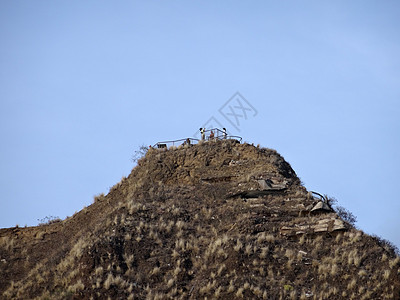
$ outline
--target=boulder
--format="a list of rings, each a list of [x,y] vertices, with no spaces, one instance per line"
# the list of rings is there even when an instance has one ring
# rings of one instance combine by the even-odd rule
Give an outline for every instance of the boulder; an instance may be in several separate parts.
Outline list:
[[[331,212],[332,210],[325,202],[321,201],[319,201],[311,210],[312,213],[321,212]]]
[[[264,191],[268,190],[273,191],[279,191],[283,190],[287,188],[287,182],[275,183],[268,179],[258,179],[257,181],[259,185],[259,188]]]

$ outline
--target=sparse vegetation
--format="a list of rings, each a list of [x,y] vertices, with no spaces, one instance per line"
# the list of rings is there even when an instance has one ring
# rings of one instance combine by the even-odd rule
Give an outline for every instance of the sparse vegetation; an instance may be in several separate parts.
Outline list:
[[[399,256],[400,254],[398,247],[392,243],[392,242],[377,235],[376,235],[371,236],[375,239],[379,246],[383,247],[386,251],[390,253],[391,256]],[[386,256],[386,253],[382,254]]]
[[[104,193],[100,193],[102,194],[99,194],[95,196],[94,197],[94,202],[101,201],[105,200],[105,196]]]
[[[306,208],[315,204],[290,167],[276,151],[228,141],[211,143],[205,142],[195,146],[164,150],[153,149],[140,158],[140,163],[129,176],[110,189],[110,193],[96,196],[94,203],[56,226],[0,229],[0,298],[13,299],[101,299],[328,299],[383,299],[398,296],[400,289],[400,260],[390,243],[377,237],[371,237],[351,226],[334,230],[338,220],[336,212],[322,212],[313,216]],[[251,197],[244,196],[243,192],[259,191],[259,180],[265,179],[271,184],[285,184],[285,189]]]
[[[38,219],[38,226],[49,225],[55,223],[63,221],[57,216],[47,216],[41,219]]]
[[[342,206],[338,205],[338,201],[336,198],[328,196],[329,195],[324,195],[324,199],[325,203],[337,213],[339,217],[353,227],[354,227],[356,222],[357,222],[357,217],[351,212],[347,209]]]
[[[132,162],[137,163],[141,158],[145,156],[149,148],[143,144],[142,145],[138,147],[138,149],[134,151],[134,153],[131,158]]]
[[[341,206],[335,206],[335,208],[334,208],[339,217],[340,217],[346,222],[352,226],[354,227],[357,220],[356,216],[348,210],[345,208]]]

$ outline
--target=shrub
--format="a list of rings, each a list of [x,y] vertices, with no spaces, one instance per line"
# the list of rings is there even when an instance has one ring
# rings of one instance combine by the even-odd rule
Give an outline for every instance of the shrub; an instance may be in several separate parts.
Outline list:
[[[63,221],[57,216],[58,217],[52,216],[46,216],[46,217],[41,219],[37,219],[39,223],[38,226],[39,224],[39,226],[52,224],[55,223]]]
[[[99,194],[95,196],[94,197],[94,202],[101,201],[102,201],[106,198],[105,197],[104,193],[100,193],[102,194]]]
[[[338,202],[336,198],[332,197],[329,196],[325,194],[323,197],[323,201],[331,208],[333,209],[333,206],[337,204],[337,202]]]
[[[293,290],[293,287],[291,285],[287,284],[284,285],[284,289],[285,291],[289,291]]]
[[[357,220],[357,217],[347,209],[342,206],[338,205],[338,201],[336,198],[328,196],[329,195],[324,195],[323,199],[326,204],[337,213],[340,218],[349,224],[354,227]]]
[[[143,144],[138,148],[138,149],[134,151],[134,153],[131,158],[132,162],[136,163],[138,162],[140,158],[144,157],[148,150],[148,147]]]
[[[348,210],[345,208],[341,206],[336,206],[334,209],[340,218],[354,227],[357,220],[356,216]]]
[[[400,256],[400,252],[397,246],[390,241],[381,237],[377,235],[372,235],[372,236],[378,244],[378,245],[382,247],[387,251],[393,256],[398,255],[396,256]]]

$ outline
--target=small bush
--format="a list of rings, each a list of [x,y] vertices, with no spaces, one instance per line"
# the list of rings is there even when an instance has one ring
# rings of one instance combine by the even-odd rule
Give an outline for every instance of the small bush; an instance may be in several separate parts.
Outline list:
[[[340,218],[352,226],[355,227],[355,223],[357,222],[357,217],[347,209],[339,205],[338,206],[338,201],[336,198],[328,196],[329,195],[324,195],[323,199],[326,204],[337,213]]]
[[[145,156],[148,150],[148,147],[143,144],[144,145],[139,146],[139,149],[134,151],[134,153],[131,158],[132,162],[137,163],[140,159],[141,158]]]
[[[387,251],[393,256],[400,256],[400,252],[397,246],[390,241],[381,237],[376,235],[372,235],[372,236],[378,244],[378,245],[382,247]]]
[[[104,193],[100,193],[102,194],[99,194],[95,196],[94,197],[94,202],[101,201],[102,201],[106,198],[105,197]]]
[[[287,284],[284,285],[284,289],[285,291],[289,291],[293,290],[293,287],[291,285]]]
[[[41,219],[37,219],[39,223],[38,225],[40,226],[45,225],[49,225],[55,223],[63,221],[57,216],[56,217],[54,216],[47,216]]]
[[[325,194],[323,197],[323,200],[332,210],[334,205],[337,205],[337,201],[338,202],[336,198],[332,197],[329,196]]]
[[[339,217],[354,227],[357,220],[357,218],[355,215],[345,208],[341,206],[337,206],[334,208]]]

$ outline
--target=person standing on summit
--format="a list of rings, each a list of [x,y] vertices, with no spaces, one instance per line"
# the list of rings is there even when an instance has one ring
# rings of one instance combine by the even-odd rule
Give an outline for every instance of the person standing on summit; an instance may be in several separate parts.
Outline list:
[[[223,138],[226,139],[227,137],[227,133],[226,128],[223,128]]]
[[[205,128],[200,128],[201,136],[201,140],[205,140]]]
[[[212,130],[209,137],[209,140],[214,140],[214,133]]]

